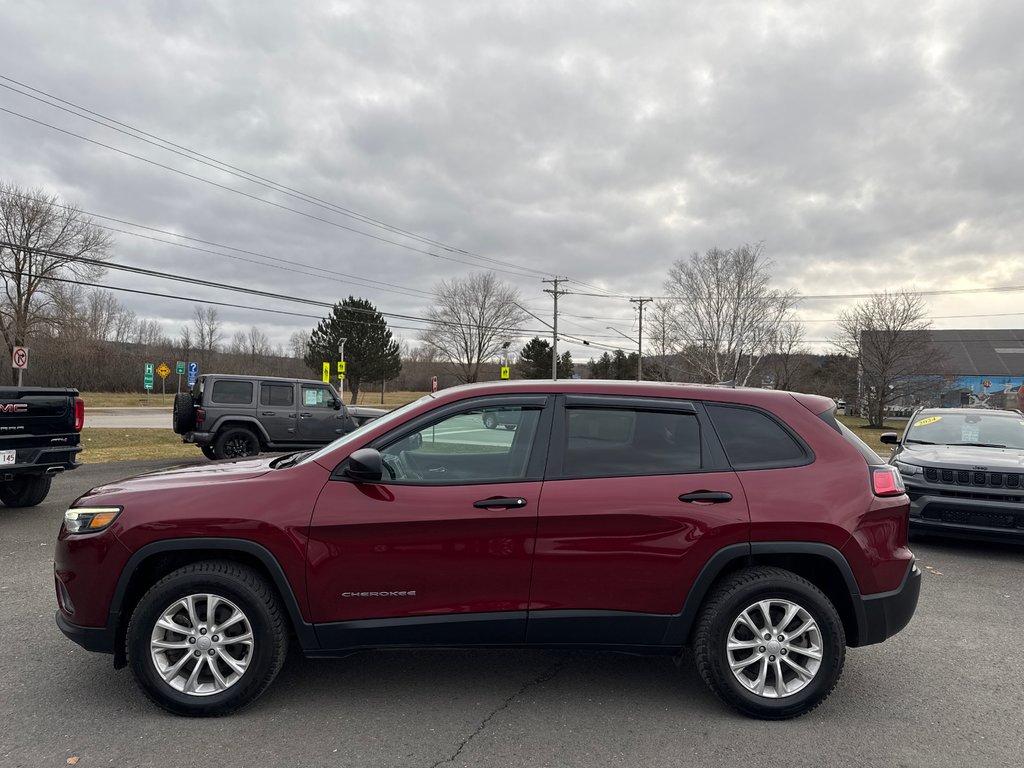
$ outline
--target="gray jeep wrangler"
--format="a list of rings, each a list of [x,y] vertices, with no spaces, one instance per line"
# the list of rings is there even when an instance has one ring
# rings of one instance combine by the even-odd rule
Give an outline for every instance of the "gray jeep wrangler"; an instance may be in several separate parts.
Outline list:
[[[209,459],[241,458],[265,451],[293,450],[324,445],[383,414],[385,410],[361,407],[347,407],[330,384],[314,380],[223,374],[209,374],[200,377],[192,389],[175,395],[173,411],[173,428],[185,443],[195,443]]]

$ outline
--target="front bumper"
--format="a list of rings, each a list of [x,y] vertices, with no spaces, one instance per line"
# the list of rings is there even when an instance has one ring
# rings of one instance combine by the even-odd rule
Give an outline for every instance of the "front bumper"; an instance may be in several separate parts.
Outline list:
[[[995,501],[982,498],[959,498],[929,493],[925,491],[908,487],[911,500],[909,518],[910,530],[915,533],[1002,542],[1024,542],[1024,501]]]
[[[96,652],[113,654],[115,649],[115,632],[109,627],[85,627],[74,624],[68,621],[59,609],[56,613],[56,622],[61,631],[70,639],[86,650]]]

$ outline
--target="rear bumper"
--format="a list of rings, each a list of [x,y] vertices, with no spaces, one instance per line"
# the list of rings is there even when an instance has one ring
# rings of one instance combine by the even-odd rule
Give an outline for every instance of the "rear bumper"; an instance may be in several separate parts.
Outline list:
[[[183,442],[188,443],[193,443],[199,446],[204,446],[212,444],[214,437],[214,433],[210,432],[203,432],[191,431],[184,434],[182,437]]]
[[[896,634],[908,625],[916,609],[920,593],[921,573],[915,563],[911,563],[900,587],[890,592],[859,596],[859,634],[856,645],[861,646],[879,643]]]
[[[59,609],[56,613],[56,623],[64,635],[86,650],[96,652],[113,654],[115,645],[114,632],[108,627],[85,627],[73,624],[64,617]]]

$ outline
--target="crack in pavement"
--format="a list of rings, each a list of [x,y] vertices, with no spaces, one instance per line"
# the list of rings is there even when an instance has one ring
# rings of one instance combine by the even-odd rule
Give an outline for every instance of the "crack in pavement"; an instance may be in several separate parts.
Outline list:
[[[564,657],[557,662],[549,669],[535,678],[524,683],[520,688],[486,716],[480,723],[477,728],[462,741],[452,755],[434,763],[430,768],[436,768],[446,763],[453,763],[473,739],[485,729],[490,721],[499,713],[508,708],[518,697],[531,688],[549,681],[561,671],[570,659],[571,653],[567,653]]]

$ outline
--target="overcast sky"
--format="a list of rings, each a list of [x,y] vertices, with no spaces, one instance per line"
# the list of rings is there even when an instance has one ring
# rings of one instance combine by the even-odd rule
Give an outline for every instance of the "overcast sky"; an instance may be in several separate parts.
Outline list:
[[[43,187],[91,212],[252,252],[213,249],[249,262],[116,233],[114,260],[329,302],[353,295],[369,299],[382,311],[422,317],[435,284],[491,265],[520,290],[528,309],[550,322],[551,303],[541,279],[567,275],[572,292],[660,297],[671,262],[706,249],[761,241],[774,264],[775,286],[813,296],[902,288],[933,290],[1024,286],[1024,45],[1024,4],[999,0],[912,2],[511,2],[167,2],[51,0],[43,4],[2,0],[1,75],[200,153],[450,248],[439,248],[288,197],[0,87],[0,107],[222,186],[216,186],[0,111],[0,178],[25,187]],[[936,328],[1024,327],[1023,291],[929,297]],[[626,298],[567,295],[560,300],[560,328],[578,337],[635,349],[606,325],[634,335],[636,314]],[[320,309],[109,272],[106,283],[320,315]],[[221,308],[229,333],[258,324],[277,343],[316,320]],[[192,311],[190,302],[120,296],[122,301],[175,336]],[[830,319],[852,299],[808,299],[798,305],[813,347],[833,333]],[[594,350],[568,343],[578,362]],[[344,226],[402,244],[405,248],[351,232]]]

